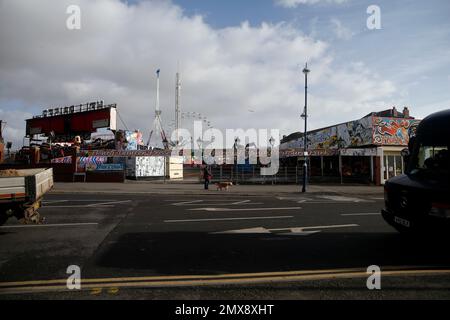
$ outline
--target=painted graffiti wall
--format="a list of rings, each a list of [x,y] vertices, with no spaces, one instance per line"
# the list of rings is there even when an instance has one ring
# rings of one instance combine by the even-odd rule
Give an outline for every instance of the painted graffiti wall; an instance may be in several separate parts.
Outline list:
[[[357,147],[372,144],[372,121],[371,117],[366,117],[359,120],[349,122],[333,126],[309,133],[308,136],[308,149],[336,149],[348,147]],[[302,138],[291,141],[281,144],[281,149],[303,148],[304,140]]]
[[[338,147],[338,143],[337,128],[335,127],[331,127],[315,132],[308,136],[308,149],[334,149]],[[303,145],[303,139],[302,141],[302,147]]]
[[[338,136],[339,142],[339,147],[357,147],[372,144],[372,121],[371,116],[345,123],[337,126]]]
[[[421,120],[396,118],[391,118],[367,116],[359,120],[352,121],[308,133],[308,150],[332,150],[346,148],[351,148],[375,145],[407,146],[409,139],[408,130],[415,125]],[[289,141],[281,144],[280,150],[297,149],[303,149],[304,139],[300,138],[295,140]]]
[[[419,120],[411,119],[401,119],[391,118],[377,117],[373,117],[373,143],[377,145],[393,145],[406,146],[409,141],[409,135],[408,133],[410,128],[419,122]]]
[[[163,177],[165,173],[165,157],[131,157],[126,159],[126,175],[132,177]]]
[[[120,130],[116,132],[116,138],[115,136],[116,144],[116,150],[139,150],[138,146],[140,146],[144,145],[142,134],[143,133],[137,130],[133,131],[125,130]]]

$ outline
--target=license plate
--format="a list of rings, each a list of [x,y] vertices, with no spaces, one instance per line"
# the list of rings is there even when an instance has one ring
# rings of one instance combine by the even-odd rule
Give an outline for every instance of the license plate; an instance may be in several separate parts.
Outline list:
[[[410,226],[410,222],[408,220],[395,216],[394,218],[394,222],[395,222],[401,225],[409,228]]]

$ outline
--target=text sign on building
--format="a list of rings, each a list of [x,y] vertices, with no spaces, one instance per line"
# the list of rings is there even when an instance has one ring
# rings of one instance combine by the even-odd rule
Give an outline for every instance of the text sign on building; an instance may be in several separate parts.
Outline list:
[[[375,148],[360,148],[354,149],[348,148],[350,149],[340,149],[340,155],[343,156],[376,156],[377,154],[377,149]]]

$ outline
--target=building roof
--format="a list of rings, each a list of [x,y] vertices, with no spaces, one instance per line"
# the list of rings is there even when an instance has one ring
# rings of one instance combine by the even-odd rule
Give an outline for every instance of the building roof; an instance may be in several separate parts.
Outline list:
[[[415,119],[415,118],[410,116],[408,107],[404,107],[403,112],[398,111],[395,106],[392,108],[377,112],[372,112],[366,115],[365,117],[369,116],[384,117],[400,118],[411,119]]]
[[[409,109],[406,107],[403,108],[403,112],[399,112],[394,105],[392,108],[381,111],[376,112],[372,112],[361,118],[362,119],[370,116],[381,117],[397,118],[412,119],[416,118],[409,116]],[[283,143],[298,139],[304,136],[304,132],[295,132],[285,136],[281,139],[280,143]],[[308,131],[308,134],[314,133],[322,130],[343,124],[357,120],[352,120],[345,122],[336,124],[320,128]]]

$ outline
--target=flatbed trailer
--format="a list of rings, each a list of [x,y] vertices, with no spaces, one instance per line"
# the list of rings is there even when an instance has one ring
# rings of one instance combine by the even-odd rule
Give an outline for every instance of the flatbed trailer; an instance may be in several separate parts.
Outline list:
[[[42,198],[53,186],[53,168],[36,168],[34,169],[13,169],[0,171],[0,225],[4,224],[10,217],[15,217],[24,223],[41,223],[42,220],[37,210],[40,208]]]

